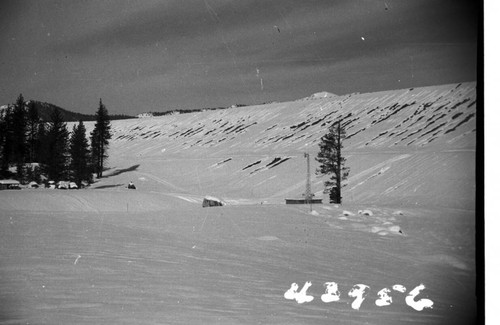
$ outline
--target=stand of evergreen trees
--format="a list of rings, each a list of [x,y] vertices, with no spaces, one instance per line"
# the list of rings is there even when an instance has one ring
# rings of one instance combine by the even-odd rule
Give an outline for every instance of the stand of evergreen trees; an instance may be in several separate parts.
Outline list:
[[[86,130],[82,121],[75,125],[71,133],[68,130],[60,109],[56,108],[52,111],[48,122],[42,121],[33,102],[26,103],[21,93],[14,105],[10,105],[0,115],[0,178],[14,178],[24,184],[34,181],[41,184],[43,178],[57,182],[62,180],[67,181],[73,181],[80,187],[92,182],[94,172],[98,177],[102,177],[108,144],[111,138],[110,127],[110,119],[107,111],[101,100],[95,117],[96,121],[95,128],[91,134],[90,145],[86,135]]]

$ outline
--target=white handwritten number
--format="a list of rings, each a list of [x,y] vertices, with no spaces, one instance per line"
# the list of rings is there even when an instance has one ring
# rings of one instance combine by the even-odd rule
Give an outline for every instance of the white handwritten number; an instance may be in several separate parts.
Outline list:
[[[335,282],[326,282],[324,285],[326,289],[325,288],[325,293],[321,296],[321,300],[326,303],[337,301],[339,301],[340,297],[340,293],[338,289],[338,284]]]
[[[307,302],[311,302],[314,298],[313,296],[309,295],[307,295],[307,292],[308,288],[313,284],[309,281],[304,284],[304,285],[300,291],[301,292],[297,292],[299,286],[295,283],[292,284],[289,290],[286,291],[284,295],[285,298],[291,300],[295,300],[300,304]]]
[[[376,305],[380,307],[384,306],[388,306],[392,304],[393,301],[391,296],[389,294],[391,293],[391,289],[387,288],[384,288],[378,292],[378,297],[379,297],[375,302]],[[402,293],[406,292],[406,288],[402,285],[398,284],[396,284],[392,286],[392,290],[397,291]]]
[[[433,303],[434,302],[428,299],[423,299],[416,301],[415,302],[415,297],[426,287],[422,284],[420,284],[420,285],[414,288],[408,295],[405,299],[406,304],[411,307],[418,311],[422,311],[425,308],[431,308],[432,310]]]
[[[384,288],[378,292],[378,297],[379,297],[375,302],[376,305],[380,307],[385,306],[391,305],[392,303],[392,297],[388,295],[391,291],[391,290],[387,288]]]
[[[348,296],[356,299],[351,304],[351,308],[358,310],[365,299],[369,286],[362,284],[357,284],[353,286],[353,288],[349,291]]]
[[[286,291],[284,295],[285,299],[291,300],[295,300],[295,297],[297,293],[298,288],[298,284],[296,283],[292,283],[291,288]]]
[[[312,285],[311,281],[306,281],[300,292],[298,283],[292,283],[289,289],[284,294],[285,299],[294,300],[300,304],[311,302],[315,298],[311,295],[307,295],[307,291]],[[429,299],[424,298],[416,301],[415,298],[426,288],[422,283],[411,291],[408,294],[405,298],[406,304],[416,310],[421,311],[426,308],[433,308],[433,301]],[[400,284],[396,284],[389,288],[384,288],[377,292],[378,298],[374,303],[380,307],[392,305],[393,301],[391,296],[392,290],[402,293],[406,293],[406,287]],[[348,294],[348,297],[355,298],[351,304],[352,309],[358,310],[365,299],[370,288],[370,287],[364,284],[357,284],[352,287]],[[337,282],[325,282],[324,285],[325,289],[325,293],[321,296],[321,300],[325,303],[335,302],[340,300],[340,294]]]
[[[406,287],[403,287],[405,286],[398,284],[394,284],[392,288],[394,288],[392,289],[402,293],[406,292]]]

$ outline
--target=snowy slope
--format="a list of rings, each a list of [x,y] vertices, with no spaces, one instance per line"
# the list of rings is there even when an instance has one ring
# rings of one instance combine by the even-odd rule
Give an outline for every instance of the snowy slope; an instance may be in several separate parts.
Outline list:
[[[142,186],[159,186],[164,190],[203,195],[209,193],[235,200],[261,200],[282,201],[286,197],[300,196],[304,191],[306,163],[302,153],[309,152],[313,158],[317,155],[319,139],[334,121],[341,119],[346,127],[347,137],[344,143],[344,151],[351,173],[344,194],[345,202],[366,202],[438,205],[450,207],[473,208],[476,119],[476,83],[461,84],[341,96],[313,97],[298,101],[144,119],[113,122],[113,138],[110,153],[109,167],[124,168],[139,164],[138,172],[147,171],[153,176],[141,176],[159,184],[142,184]],[[317,195],[322,195],[324,177],[313,177],[313,189]],[[318,166],[313,160],[313,169]]]

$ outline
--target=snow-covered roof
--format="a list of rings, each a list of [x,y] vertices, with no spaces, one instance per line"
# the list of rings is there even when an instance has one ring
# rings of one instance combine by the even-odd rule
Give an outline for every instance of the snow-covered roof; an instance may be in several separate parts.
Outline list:
[[[0,184],[3,185],[13,185],[20,184],[19,181],[10,179],[5,179],[7,180],[0,180]]]
[[[221,203],[224,202],[220,199],[212,196],[205,196],[204,199],[212,201],[221,202]]]

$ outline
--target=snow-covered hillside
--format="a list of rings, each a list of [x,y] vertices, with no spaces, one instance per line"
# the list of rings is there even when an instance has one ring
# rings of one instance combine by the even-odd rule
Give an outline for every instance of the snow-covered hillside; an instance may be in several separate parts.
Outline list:
[[[298,101],[134,120],[114,121],[112,131],[114,135],[110,149],[109,167],[124,169],[138,164],[136,179],[140,186],[200,195],[212,194],[236,201],[261,201],[284,202],[283,198],[301,196],[305,187],[306,162],[303,153],[308,151],[313,158],[317,153],[320,138],[334,121],[342,119],[347,134],[344,151],[351,173],[343,195],[345,202],[373,202],[390,204],[431,205],[472,209],[474,205],[475,142],[476,132],[476,83],[459,84],[371,93],[339,96],[314,96]],[[322,195],[324,177],[315,177],[312,182],[315,195]]]

